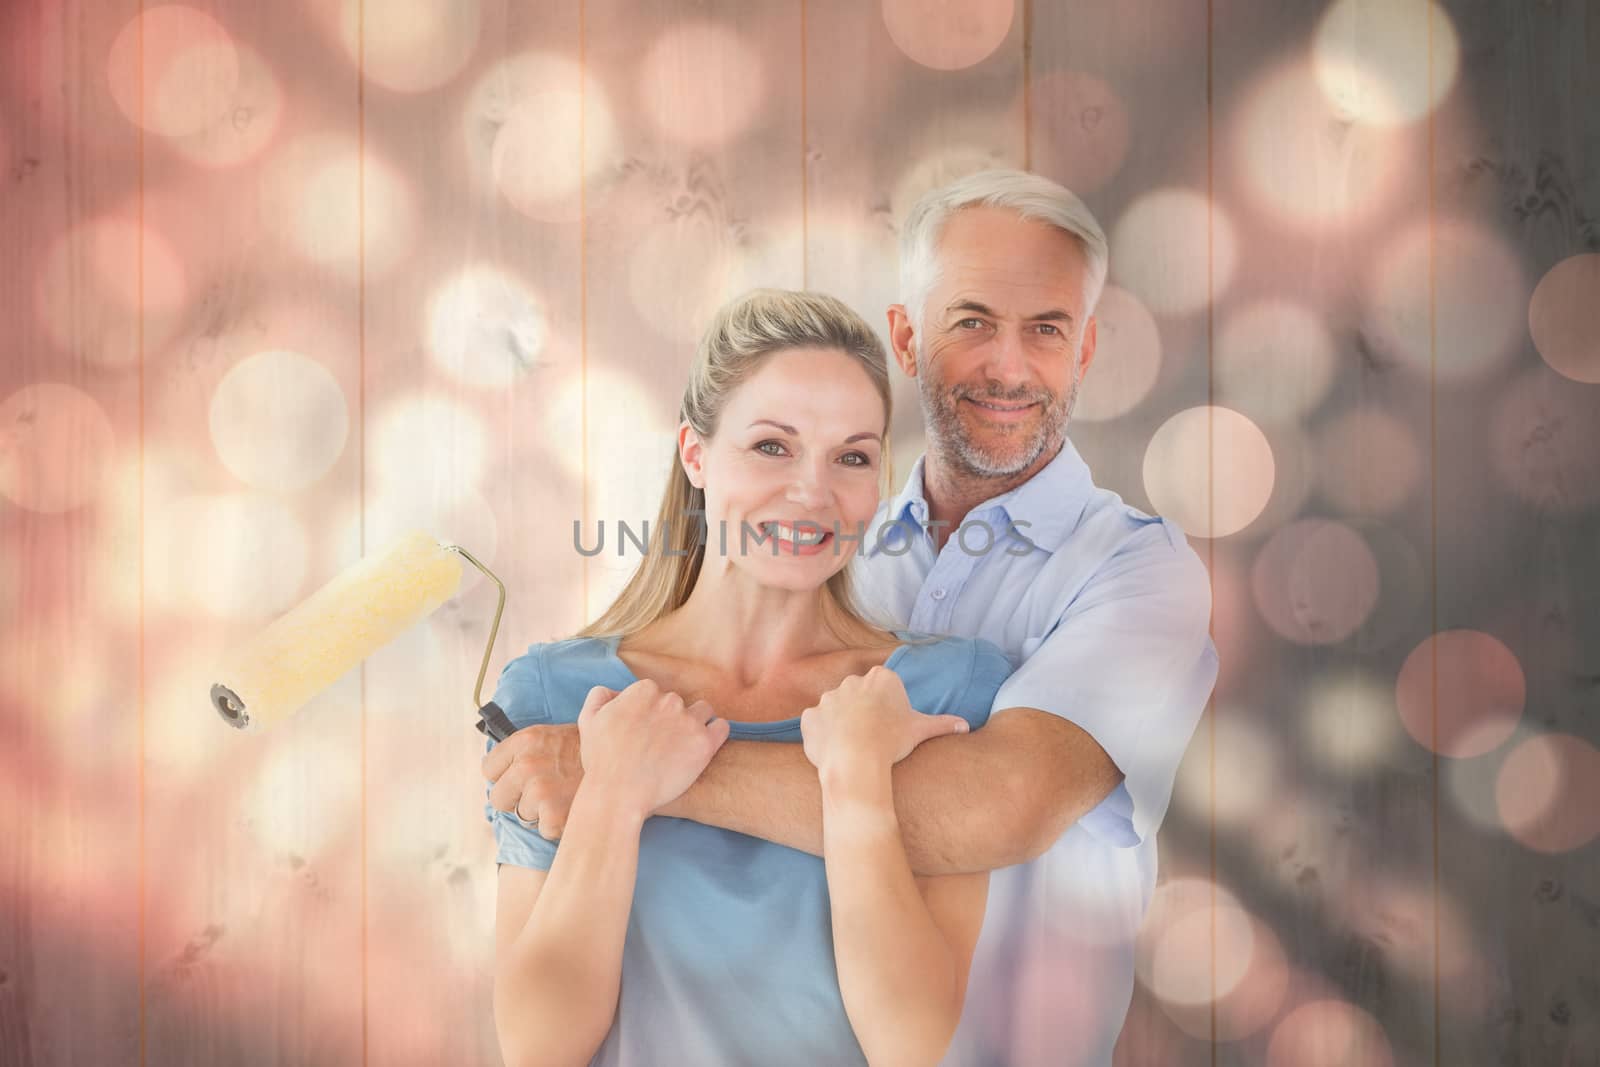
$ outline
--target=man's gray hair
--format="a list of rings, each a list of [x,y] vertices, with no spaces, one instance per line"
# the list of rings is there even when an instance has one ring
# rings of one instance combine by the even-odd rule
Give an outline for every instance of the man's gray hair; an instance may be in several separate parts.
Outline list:
[[[925,194],[913,207],[903,223],[900,238],[901,298],[914,324],[920,329],[923,307],[939,279],[938,241],[943,227],[952,215],[966,207],[983,206],[1010,208],[1025,218],[1046,222],[1075,239],[1086,261],[1085,314],[1092,314],[1103,289],[1108,267],[1108,244],[1104,232],[1086,205],[1068,189],[1039,175],[1016,170],[988,170],[969,175]]]

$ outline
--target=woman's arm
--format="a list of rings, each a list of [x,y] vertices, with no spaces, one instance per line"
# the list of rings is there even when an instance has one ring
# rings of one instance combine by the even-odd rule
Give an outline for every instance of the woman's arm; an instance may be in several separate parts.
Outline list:
[[[686,707],[682,699],[645,679],[616,694],[599,686],[592,689],[577,720],[589,769],[574,799],[559,849],[547,874],[501,870],[497,909],[494,1013],[503,1056],[508,1066],[586,1064],[611,1029],[617,1007],[626,930],[636,881],[640,835],[645,817],[683,792],[729,735],[728,722],[712,718],[704,701]]]
[[[855,762],[831,765],[822,776],[824,853],[832,912],[833,939],[841,989],[852,1027],[871,1065],[934,1064],[943,1056],[960,1020],[971,961],[981,927],[988,885],[988,872],[916,880],[909,866],[895,813],[889,768]]]
[[[619,995],[623,945],[636,877],[639,840],[644,814],[587,780],[578,790],[562,842],[548,873],[509,866],[500,867],[496,923],[496,960],[493,998],[496,1027],[506,1066],[588,1064],[611,1028]]]
[[[836,962],[846,1011],[867,1058],[875,1066],[938,1063],[959,1023],[971,959],[981,925],[987,889],[987,873],[957,875],[918,883],[910,867],[896,814],[891,773],[892,765],[929,737],[965,731],[968,723],[956,716],[925,716],[912,710],[898,676],[882,667],[847,679],[801,715],[805,754],[818,768],[822,794],[823,850],[830,896]]]

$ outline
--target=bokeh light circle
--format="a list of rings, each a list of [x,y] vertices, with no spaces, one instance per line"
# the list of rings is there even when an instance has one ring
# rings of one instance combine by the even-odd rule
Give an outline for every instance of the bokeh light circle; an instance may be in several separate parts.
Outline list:
[[[660,132],[679,143],[698,146],[721,144],[743,132],[759,113],[764,100],[765,86],[761,56],[738,34],[728,27],[708,22],[692,22],[670,28],[653,43],[643,60],[639,75],[639,105]]]
[[[1195,312],[1221,296],[1228,287],[1236,267],[1237,253],[1233,228],[1226,214],[1200,193],[1180,188],[1167,188],[1145,194],[1126,209],[1111,232],[1111,269],[1117,281],[1140,297],[1151,310],[1159,314],[1185,314]]]
[[[1525,740],[1509,752],[1497,776],[1495,793],[1498,810],[1506,831],[1529,849],[1546,853],[1569,852],[1583,847],[1600,834],[1600,750],[1582,738],[1566,734],[1542,734]]]
[[[1383,129],[1351,123],[1336,113],[1306,65],[1298,63],[1277,68],[1257,85],[1245,99],[1234,130],[1234,153],[1255,200],[1286,222],[1297,225],[1347,225],[1364,220],[1391,199],[1399,184],[1402,158],[1396,136]]]
[[[310,548],[305,524],[276,498],[265,494],[240,492],[215,495],[180,497],[146,513],[146,586],[167,589],[159,598],[177,613],[245,622],[262,622],[285,611],[299,600],[307,570]]]
[[[156,227],[117,215],[109,215],[76,225],[52,245],[37,281],[36,303],[44,333],[61,349],[95,366],[126,367],[139,360],[141,346],[147,352],[158,349],[170,339],[190,289],[186,270],[174,246]]]
[[[462,119],[473,176],[488,183],[517,211],[540,221],[569,222],[578,220],[594,204],[583,195],[602,174],[619,169],[621,154],[616,126],[604,88],[569,57],[543,52],[525,52],[494,64],[479,78],[471,92]]]
[[[1228,408],[1200,406],[1175,414],[1157,430],[1146,451],[1143,467],[1144,487],[1158,514],[1177,522],[1186,533],[1205,538],[1220,538],[1244,529],[1261,514],[1271,496],[1275,478],[1274,455],[1265,435],[1249,418]]]
[[[1166,1004],[1184,1007],[1204,1004],[1228,994],[1244,979],[1252,957],[1254,931],[1251,918],[1231,891],[1204,878],[1180,877],[1155,887],[1135,952],[1135,972],[1141,984]]]
[[[1030,90],[1033,153],[1031,166],[1081,196],[1099,190],[1118,173],[1127,155],[1131,141],[1129,112],[1122,99],[1108,82],[1088,72],[1070,70],[1050,72],[1034,80]]]
[[[1456,81],[1460,60],[1460,46],[1450,17],[1435,3],[1393,3],[1388,0],[1338,0],[1324,12],[1314,36],[1313,55],[1318,84],[1340,113],[1352,121],[1381,125],[1399,125],[1423,117],[1441,101]]]
[[[1107,285],[1093,314],[1097,324],[1097,345],[1095,357],[1081,387],[1072,417],[1077,420],[1094,422],[1112,419],[1131,411],[1146,398],[1158,378],[1162,361],[1161,337],[1155,320],[1137,297],[1120,287]]]
[[[1284,639],[1303,645],[1320,645],[1341,642],[1359,629],[1378,601],[1379,577],[1377,561],[1359,533],[1344,524],[1324,519],[1305,519],[1277,529],[1259,553],[1252,568],[1252,586],[1255,603],[1270,627]]]
[[[111,45],[107,61],[110,93],[127,120],[152,133],[168,137],[184,137],[201,132],[229,112],[241,77],[239,56],[230,33],[210,15],[189,6],[173,4],[149,8],[125,24]]]
[[[65,513],[92,501],[101,491],[111,467],[115,444],[111,421],[97,400],[71,385],[52,382],[29,385],[14,392],[0,404],[0,496],[25,509],[44,514]]]
[[[1489,426],[1490,467],[1501,486],[1522,500],[1548,513],[1567,514],[1585,511],[1600,501],[1600,390],[1584,388],[1537,365],[1512,380],[1495,399]]]
[[[1419,374],[1428,374],[1433,356],[1440,380],[1469,380],[1485,375],[1512,355],[1525,321],[1526,281],[1518,260],[1502,239],[1475,224],[1459,220],[1444,220],[1435,227],[1423,221],[1404,230],[1380,253],[1367,290],[1368,331],[1375,345]]]
[[[1557,372],[1575,381],[1600,385],[1600,254],[1589,253],[1564,259],[1546,272],[1535,288],[1529,307],[1529,327],[1534,343],[1542,358]]]
[[[917,64],[937,70],[957,70],[973,66],[990,56],[1008,36],[1015,11],[1014,0],[882,0],[882,14],[886,29],[898,49]]]
[[[1302,1004],[1287,1014],[1275,1027],[1268,1045],[1266,1062],[1269,1067],[1393,1067],[1393,1053],[1382,1028],[1366,1011],[1343,1000],[1324,999]]]
[[[476,410],[442,393],[422,390],[397,397],[377,416],[368,455],[382,492],[401,487],[433,496],[443,504],[452,501],[481,485],[490,455],[488,433],[482,417]]]
[[[363,275],[369,282],[384,277],[397,266],[413,244],[417,222],[411,189],[404,177],[372,149],[343,138],[317,135],[301,139],[274,157],[267,181],[271,210],[287,220],[285,239],[296,252],[352,281]]]
[[[1216,346],[1213,363],[1217,400],[1250,416],[1270,421],[1290,421],[1306,415],[1323,401],[1333,381],[1336,355],[1332,338],[1320,319],[1306,308],[1288,301],[1273,299],[1255,302],[1232,312],[1224,322]]]
[[[1378,516],[1392,514],[1410,499],[1421,481],[1422,459],[1414,434],[1398,418],[1376,407],[1359,407],[1341,413],[1320,426],[1316,432],[1316,478],[1321,495],[1345,514]]]
[[[1218,953],[1233,956],[1246,952],[1244,973],[1230,989],[1219,994],[1214,1001],[1185,1004],[1165,1000],[1160,1004],[1164,1012],[1186,1035],[1206,1041],[1231,1042],[1241,1040],[1259,1031],[1272,1021],[1281,1008],[1290,984],[1290,969],[1281,941],[1272,929],[1259,919],[1249,917],[1248,938],[1239,924],[1236,911],[1226,911],[1225,925],[1219,926]],[[1238,966],[1235,960],[1224,969],[1230,973]]]
[[[360,63],[364,77],[390,90],[413,93],[438,88],[454,78],[469,61],[479,41],[481,16],[479,0],[344,0],[340,21],[340,39],[351,61]]]
[[[1220,826],[1246,826],[1274,797],[1278,788],[1280,759],[1276,745],[1255,722],[1237,709],[1224,707],[1214,712],[1215,768],[1204,747],[1192,746],[1175,779],[1173,801],[1202,821],[1213,820]]]
[[[219,115],[206,126],[172,142],[175,150],[190,162],[209,167],[221,168],[239,165],[255,158],[268,146],[280,127],[284,106],[283,90],[276,76],[261,56],[254,49],[239,47],[239,84]]]
[[[349,419],[346,396],[331,372],[322,364],[295,351],[271,350],[254,354],[232,367],[217,386],[208,409],[211,439],[222,462],[233,475],[253,488],[283,493],[295,492],[314,483],[330,470],[345,448]]]
[[[507,274],[490,266],[475,266],[444,282],[429,304],[427,333],[430,353],[436,365],[458,381],[479,387],[502,388],[512,385],[540,361],[549,328],[544,310],[528,288]]]
[[[1440,632],[1424,640],[1405,660],[1396,683],[1396,704],[1406,731],[1420,744],[1448,757],[1466,758],[1482,755],[1496,748],[1511,736],[1524,710],[1527,682],[1517,658],[1504,644],[1486,633],[1463,629]],[[1436,683],[1437,687],[1437,744],[1432,733]]]
[[[1358,667],[1317,676],[1305,692],[1303,713],[1299,718],[1304,753],[1312,761],[1331,771],[1347,775],[1373,770],[1389,762],[1400,747],[1401,740],[1392,688]]]

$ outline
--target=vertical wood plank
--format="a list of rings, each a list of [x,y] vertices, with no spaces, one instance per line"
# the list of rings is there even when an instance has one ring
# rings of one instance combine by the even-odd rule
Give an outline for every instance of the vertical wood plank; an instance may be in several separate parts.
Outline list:
[[[572,550],[569,517],[578,512],[580,480],[566,461],[578,445],[561,410],[565,386],[579,370],[581,220],[553,177],[578,175],[579,4],[527,6],[499,3],[437,6],[436,42],[460,40],[467,57],[442,85],[407,93],[370,79],[365,99],[366,158],[402,177],[412,205],[412,245],[401,259],[368,277],[365,320],[368,469],[363,504],[368,551],[417,524],[473,553],[508,586],[507,610],[482,691],[488,701],[500,669],[535,640],[550,640],[576,624],[579,585],[559,562]],[[499,1062],[491,1006],[495,883],[493,836],[483,819],[482,736],[472,729],[474,684],[496,605],[496,589],[468,565],[462,591],[432,617],[371,658],[367,674],[367,891],[368,1057],[371,1062]],[[368,47],[401,35],[402,26],[368,22]],[[368,231],[369,251],[384,236]]]
[[[218,60],[190,90],[203,113],[182,136],[147,135],[147,205],[176,245],[191,291],[186,313],[168,341],[152,350],[146,397],[145,641],[149,679],[146,803],[150,813],[147,1062],[351,1062],[361,1058],[361,859],[355,835],[360,813],[360,676],[350,675],[291,719],[250,735],[229,730],[206,701],[220,656],[354,562],[355,553],[333,529],[360,498],[359,290],[347,260],[358,226],[339,209],[356,201],[357,83],[355,63],[320,26],[244,3],[221,0],[196,10],[228,36],[236,77]],[[150,40],[145,61],[159,69],[185,41]],[[274,418],[265,392],[286,398]]]
[[[1465,115],[1466,132],[1441,140],[1435,173],[1438,361],[1447,367],[1457,338],[1502,339],[1483,359],[1483,373],[1438,387],[1438,627],[1484,632],[1509,651],[1525,683],[1525,707],[1516,731],[1492,751],[1471,760],[1448,760],[1440,806],[1440,892],[1454,907],[1440,934],[1442,1062],[1583,1063],[1600,1045],[1600,1015],[1589,962],[1600,948],[1594,903],[1600,884],[1600,856],[1551,828],[1584,821],[1594,771],[1557,759],[1551,740],[1591,753],[1600,741],[1593,715],[1591,650],[1600,617],[1587,570],[1593,566],[1600,387],[1558,374],[1540,355],[1529,332],[1529,298],[1545,273],[1570,256],[1600,251],[1600,174],[1593,106],[1599,45],[1594,8],[1578,2],[1525,7],[1452,0],[1442,5],[1459,40],[1460,74],[1447,106]],[[1482,255],[1471,274],[1452,268],[1461,226],[1470,224],[1509,267],[1497,272],[1495,256]],[[1440,722],[1448,722],[1453,679],[1475,665],[1439,657]],[[1539,788],[1552,791],[1545,816],[1527,798]],[[1493,290],[1473,287],[1485,276],[1496,279]]]
[[[140,995],[138,603],[114,596],[97,581],[96,550],[112,525],[112,485],[139,440],[138,291],[127,283],[140,275],[136,131],[105,92],[107,53],[135,4],[21,3],[4,11],[3,178],[0,218],[9,251],[0,286],[8,331],[0,350],[0,677],[0,722],[5,738],[0,765],[0,897],[5,901],[0,954],[0,1060],[15,1064],[137,1063]],[[137,557],[119,559],[116,593],[137,585]]]

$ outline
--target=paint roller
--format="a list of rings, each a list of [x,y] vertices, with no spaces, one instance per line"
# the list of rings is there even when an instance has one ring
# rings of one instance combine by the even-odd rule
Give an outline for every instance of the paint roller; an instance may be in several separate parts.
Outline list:
[[[350,670],[447,601],[460,588],[463,558],[497,585],[499,598],[474,693],[480,719],[475,728],[501,742],[517,728],[496,704],[482,701],[482,688],[505,604],[505,585],[462,546],[442,543],[426,533],[412,532],[383,551],[363,558],[225,657],[210,692],[212,704],[227,723],[239,729],[259,730],[283,721]]]

